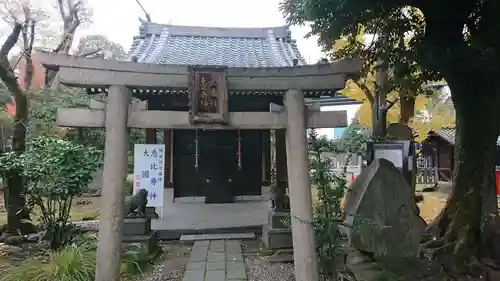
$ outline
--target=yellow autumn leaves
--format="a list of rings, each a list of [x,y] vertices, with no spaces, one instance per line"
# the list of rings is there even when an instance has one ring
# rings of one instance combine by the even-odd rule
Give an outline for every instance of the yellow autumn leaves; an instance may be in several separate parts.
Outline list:
[[[423,95],[418,95],[415,100],[415,116],[410,121],[408,125],[412,128],[417,136],[416,141],[422,141],[426,136],[428,131],[433,130],[438,130],[445,127],[452,127],[455,123],[455,116],[453,108],[449,104],[443,103],[434,103],[432,99]],[[349,80],[344,89],[340,91],[341,94],[347,97],[363,102],[356,115],[359,123],[371,127],[372,121],[371,104],[363,92],[354,81]],[[388,111],[387,118],[388,124],[393,123],[397,123],[399,120],[401,109],[399,101]],[[398,93],[394,91],[387,95],[387,100],[396,100],[398,97]],[[364,84],[371,90],[373,90],[373,83],[368,83]]]

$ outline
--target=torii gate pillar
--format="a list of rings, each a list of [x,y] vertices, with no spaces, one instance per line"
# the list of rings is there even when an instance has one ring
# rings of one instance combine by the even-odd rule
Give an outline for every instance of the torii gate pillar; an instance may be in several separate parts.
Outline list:
[[[315,236],[312,223],[312,200],[309,169],[309,160],[307,134],[306,110],[303,91],[295,89],[289,89],[284,97],[284,105],[286,117],[286,143],[288,174],[288,182],[291,212],[290,214],[291,218],[296,279],[298,281],[319,281],[315,244]]]
[[[127,155],[129,143],[129,131],[127,124],[129,106],[131,99],[131,92],[126,86],[110,86],[109,89],[106,108],[105,126],[106,130],[102,191],[102,196],[100,208],[100,220],[98,238],[96,273],[96,281],[120,281],[120,255],[122,240],[123,217],[125,201],[124,189],[127,172]]]

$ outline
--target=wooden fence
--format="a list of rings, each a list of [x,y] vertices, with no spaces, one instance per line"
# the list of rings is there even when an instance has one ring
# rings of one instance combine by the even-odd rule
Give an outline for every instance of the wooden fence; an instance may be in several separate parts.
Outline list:
[[[332,153],[325,153],[325,157],[329,158],[331,162],[332,170],[339,173],[345,172],[349,182],[350,182],[361,173],[364,165],[362,157],[357,155],[336,154]],[[417,184],[423,184],[428,185],[437,183],[439,173],[438,172],[438,168],[434,165],[431,158],[426,156],[418,155],[416,163],[416,178]]]
[[[416,170],[416,180],[417,184],[427,184],[425,185],[435,184],[438,180],[439,175],[438,170],[438,168],[434,165],[432,160],[431,157],[427,157],[422,155],[418,155],[417,157]]]
[[[331,168],[334,172],[339,174],[345,172],[346,174],[347,180],[350,184],[361,172],[363,167],[363,158],[357,155],[339,154],[329,153],[325,153],[324,156],[330,159]]]

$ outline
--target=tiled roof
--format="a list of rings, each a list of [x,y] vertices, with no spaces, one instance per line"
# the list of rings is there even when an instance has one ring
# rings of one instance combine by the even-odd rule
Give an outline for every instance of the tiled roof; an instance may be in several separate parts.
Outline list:
[[[453,128],[444,128],[440,130],[435,132],[438,135],[447,141],[451,144],[455,144],[455,129]]]
[[[135,56],[138,62],[167,64],[190,65],[220,65],[232,67],[282,67],[293,66],[295,59],[299,66],[306,64],[296,45],[296,41],[292,39],[288,26],[264,28],[230,28],[208,27],[178,26],[148,22],[143,22],[139,30],[139,35],[134,38],[132,45],[128,54],[131,61]]]
[[[455,138],[456,130],[453,128],[443,128],[443,129],[433,132],[448,142],[453,145],[455,144]],[[497,140],[497,146],[500,146],[500,136]]]

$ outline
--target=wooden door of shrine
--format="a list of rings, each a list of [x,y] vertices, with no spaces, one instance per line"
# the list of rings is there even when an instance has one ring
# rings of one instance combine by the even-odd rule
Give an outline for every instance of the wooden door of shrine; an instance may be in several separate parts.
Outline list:
[[[173,149],[174,162],[173,169],[174,197],[188,197],[203,196],[199,191],[199,180],[196,167],[196,155],[197,151],[196,144],[196,130],[175,130],[174,136]]]
[[[174,197],[200,197],[205,196],[208,202],[232,202],[234,196],[247,195],[261,195],[262,166],[261,135],[260,130],[240,130],[240,164],[238,168],[238,130],[197,130],[175,130],[173,148],[174,160],[173,171]],[[195,145],[198,139],[198,147]]]
[[[199,144],[199,171],[200,183],[204,192],[206,203],[229,203],[234,201],[234,180],[237,169],[237,133],[233,130],[200,130],[198,134]]]
[[[246,196],[251,195],[261,195],[262,173],[262,132],[259,130],[240,130],[240,164],[237,172],[237,176],[234,187],[235,189],[234,194]]]

